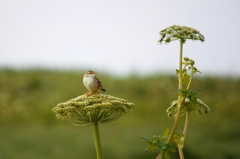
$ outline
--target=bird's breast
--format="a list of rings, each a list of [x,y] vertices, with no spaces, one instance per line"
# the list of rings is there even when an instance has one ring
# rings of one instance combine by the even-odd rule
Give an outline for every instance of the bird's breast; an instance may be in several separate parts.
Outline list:
[[[84,77],[83,80],[84,85],[88,90],[97,91],[98,89],[98,85],[94,78],[92,77]]]

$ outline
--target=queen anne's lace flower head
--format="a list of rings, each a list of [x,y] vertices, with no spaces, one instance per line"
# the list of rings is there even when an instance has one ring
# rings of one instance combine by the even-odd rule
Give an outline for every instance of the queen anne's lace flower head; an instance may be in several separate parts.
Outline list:
[[[161,36],[158,42],[161,43],[163,42],[168,43],[175,40],[182,40],[183,43],[185,43],[187,39],[192,40],[201,40],[199,41],[204,42],[205,40],[204,36],[197,30],[193,28],[184,26],[183,26],[174,25],[169,27],[164,29],[165,30],[160,31],[160,36]]]
[[[57,119],[66,120],[75,125],[82,126],[82,125],[86,125],[90,123],[105,123],[113,121],[117,119],[127,112],[133,107],[134,107],[134,104],[122,99],[113,96],[100,94],[99,95],[95,95],[85,96],[86,95],[79,96],[66,102],[61,103],[56,106],[52,110],[55,114]]]

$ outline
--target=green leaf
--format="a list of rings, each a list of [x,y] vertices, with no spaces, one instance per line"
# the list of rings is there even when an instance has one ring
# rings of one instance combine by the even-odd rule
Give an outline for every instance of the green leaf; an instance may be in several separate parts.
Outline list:
[[[165,159],[169,159],[169,154],[166,152],[164,155],[164,157]]]
[[[161,150],[164,150],[168,148],[168,147],[166,143],[162,143],[161,146]]]
[[[184,73],[183,76],[182,81],[183,79],[183,84],[188,85],[189,81],[189,80],[191,76],[187,75],[189,74]]]
[[[154,143],[150,148],[150,150],[154,151],[157,147]]]
[[[148,147],[142,150],[141,153],[143,153],[149,150],[155,151],[153,150],[157,149],[160,150],[164,150],[171,152],[176,152],[173,150],[175,149],[169,146],[171,145],[168,145],[166,141],[167,141],[170,131],[169,129],[166,129],[163,136],[159,136],[155,135],[151,138],[147,137],[142,137],[141,140],[142,138],[147,145],[148,143]],[[166,157],[164,156],[165,158],[169,158],[169,157],[167,154]]]
[[[190,63],[188,62],[182,62],[182,64],[186,66],[190,65]]]
[[[182,73],[186,73],[188,71],[185,69],[183,69]]]
[[[185,135],[176,133],[174,136],[173,140],[175,143],[177,147],[182,149],[184,146],[184,136]]]
[[[163,135],[168,137],[170,132],[169,128],[168,130],[167,128],[164,133],[165,134]]]
[[[144,140],[147,145],[148,143],[148,148],[147,148],[142,151],[146,151],[149,150],[149,149],[153,151],[157,148],[160,150],[162,149],[166,149],[166,144],[165,144],[162,136],[158,136],[154,135],[152,138],[146,137],[141,138]]]
[[[176,74],[178,75],[179,74],[179,70],[177,68],[176,70]]]
[[[195,97],[191,96],[189,96],[188,99],[189,99],[191,103],[198,104],[197,99]]]
[[[147,137],[142,137],[143,140],[147,141],[151,141],[151,138]]]
[[[176,152],[176,148],[170,147],[168,149],[169,152]]]
[[[160,136],[158,136],[154,135],[152,139],[152,140],[153,143],[157,143],[160,138]]]
[[[147,153],[145,152],[151,148],[148,147],[140,151],[140,153]]]
[[[163,149],[163,145],[164,146],[160,140],[157,140],[156,145],[159,149]]]
[[[193,71],[196,72],[201,73],[196,67],[193,67]]]
[[[188,93],[187,89],[178,89],[178,95],[180,95],[187,96],[188,94]]]

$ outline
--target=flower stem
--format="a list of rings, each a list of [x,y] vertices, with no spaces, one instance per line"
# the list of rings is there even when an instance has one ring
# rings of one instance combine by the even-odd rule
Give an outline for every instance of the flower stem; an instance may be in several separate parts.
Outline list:
[[[190,113],[186,112],[186,116],[185,120],[184,131],[183,129],[184,140],[186,138],[187,128],[188,130],[189,118],[189,114]]]
[[[183,45],[183,41],[184,40],[180,39],[180,50],[179,65],[179,72],[178,77],[179,75],[178,80],[179,78],[179,84],[178,89],[182,89],[182,84],[183,86],[182,79],[182,70],[183,72],[182,67],[182,57]]]
[[[167,145],[169,146],[173,139],[173,138],[178,126],[179,120],[181,113],[181,108],[185,100],[185,98],[182,94],[178,95],[178,108],[177,113],[175,117],[174,123],[173,125],[167,141]],[[183,41],[184,40],[180,39],[180,50],[179,65],[179,69],[178,78],[179,82],[178,89],[182,89],[183,82],[182,81],[182,55],[183,45]],[[163,159],[165,154],[167,150],[168,149],[165,149],[161,151],[159,155],[158,155],[156,159]]]
[[[180,159],[184,159],[184,156],[182,148],[178,148],[179,154]]]
[[[184,125],[183,136],[185,142],[185,140],[188,127],[189,119],[189,114],[190,113],[186,112],[185,124]],[[183,148],[178,148],[178,152],[179,152],[180,159],[184,159]]]
[[[95,146],[97,157],[97,159],[103,159],[102,154],[101,145],[99,131],[98,122],[94,122],[96,123],[93,123],[94,130],[94,134]]]
[[[191,74],[191,76],[189,82],[187,86],[187,90],[189,90],[190,85],[192,81],[193,76],[194,74],[192,69]]]

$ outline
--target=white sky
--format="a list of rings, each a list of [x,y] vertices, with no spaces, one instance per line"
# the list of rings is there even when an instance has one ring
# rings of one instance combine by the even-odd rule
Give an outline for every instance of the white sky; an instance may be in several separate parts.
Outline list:
[[[179,43],[177,41],[166,45],[164,44],[160,45],[156,42],[159,38],[159,31],[173,25],[182,25],[192,27],[198,30],[204,35],[206,40],[204,43],[188,41],[184,46],[184,55],[195,60],[197,68],[204,74],[232,74],[240,75],[240,58],[239,54],[240,48],[239,40],[240,36],[240,1],[236,0],[202,0],[198,1],[184,0],[100,0],[0,0],[0,67],[7,67],[28,68],[35,67],[68,68],[80,69],[109,72],[116,74],[123,74],[130,73],[134,71],[142,74],[150,74],[156,72],[174,71],[178,66]]]

